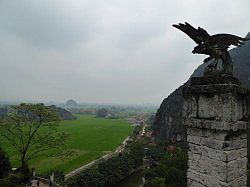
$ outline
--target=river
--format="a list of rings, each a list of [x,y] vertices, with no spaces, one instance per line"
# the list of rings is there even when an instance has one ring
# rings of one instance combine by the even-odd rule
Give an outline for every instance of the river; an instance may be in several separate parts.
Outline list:
[[[115,186],[117,187],[143,187],[144,182],[143,181],[143,170],[138,170],[140,171],[137,171],[133,173],[121,181]]]

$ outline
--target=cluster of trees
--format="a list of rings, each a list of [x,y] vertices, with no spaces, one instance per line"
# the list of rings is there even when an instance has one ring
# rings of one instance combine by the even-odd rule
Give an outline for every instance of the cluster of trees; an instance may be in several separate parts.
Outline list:
[[[105,118],[109,116],[107,115],[111,115],[111,112],[104,108],[100,108],[102,109],[97,110],[96,115],[96,117],[101,118]]]
[[[78,105],[78,107],[76,108],[69,108],[69,111],[73,113],[74,114],[79,114],[96,115],[97,118],[101,118],[118,119],[130,118],[139,117],[139,118],[143,116],[144,115],[151,115],[155,113],[156,112],[156,108],[152,107],[146,107],[148,106],[142,107],[137,106],[133,107],[134,106],[118,105],[113,106],[111,105]]]
[[[113,157],[100,163],[96,166],[85,170],[77,176],[73,177],[67,181],[68,186],[71,187],[83,186],[89,187],[89,186],[93,187],[106,186],[113,186],[121,180],[126,177],[143,164],[144,151],[143,146],[139,143],[132,143],[131,145],[126,148],[124,152],[120,153],[117,157]]]
[[[0,166],[1,170],[3,167],[4,173],[2,170],[1,172],[4,178],[0,182],[4,183],[4,186],[12,186],[16,183],[20,183],[25,182],[30,179],[31,173],[29,167],[29,161],[40,156],[44,155],[48,150],[55,149],[63,148],[65,144],[68,136],[64,133],[58,133],[57,128],[60,119],[57,112],[52,108],[40,103],[41,104],[28,104],[22,103],[22,104],[11,107],[10,112],[4,117],[0,119],[0,135],[5,138],[8,142],[19,154],[20,166],[16,171],[10,173],[10,166],[3,152],[0,149],[0,163],[6,167]]]
[[[144,186],[147,187],[185,187],[187,182],[186,176],[187,168],[187,153],[183,151],[180,151],[182,150],[178,148],[176,152],[167,152],[160,161],[158,165],[149,169],[146,170],[145,173],[146,182]]]

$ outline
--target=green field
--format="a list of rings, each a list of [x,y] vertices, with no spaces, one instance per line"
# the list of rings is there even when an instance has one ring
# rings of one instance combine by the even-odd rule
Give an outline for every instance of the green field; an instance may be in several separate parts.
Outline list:
[[[107,152],[115,150],[118,145],[129,135],[131,134],[134,128],[129,123],[124,120],[95,118],[94,116],[88,115],[77,115],[78,120],[62,121],[59,126],[58,130],[70,134],[67,149],[74,152],[71,156],[64,159],[57,157],[40,157],[30,162],[30,166],[36,168],[37,173],[47,173],[53,170],[60,170],[66,173],[87,163],[107,153]],[[1,139],[1,145],[7,153],[10,158],[13,167],[18,167],[18,156],[16,152],[9,145],[2,137]]]

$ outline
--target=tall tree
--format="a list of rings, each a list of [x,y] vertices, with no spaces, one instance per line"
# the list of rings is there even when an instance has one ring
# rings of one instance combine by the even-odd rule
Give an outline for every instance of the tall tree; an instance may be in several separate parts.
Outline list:
[[[42,155],[44,155],[47,150],[53,149],[57,149],[61,147],[65,144],[67,137],[65,133],[59,133],[56,128],[59,123],[59,118],[56,112],[52,109],[48,107],[43,104],[27,104],[23,103],[16,106],[12,106],[10,111],[6,117],[1,120],[0,127],[1,128],[0,133],[3,137],[7,139],[10,144],[18,151],[20,158],[21,164],[21,168],[27,167],[30,160]]]

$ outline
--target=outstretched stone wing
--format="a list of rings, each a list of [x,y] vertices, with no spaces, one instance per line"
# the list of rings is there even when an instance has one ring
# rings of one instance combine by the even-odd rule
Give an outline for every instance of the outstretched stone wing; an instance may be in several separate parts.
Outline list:
[[[208,43],[212,46],[216,44],[217,45],[222,49],[225,50],[231,45],[238,46],[236,47],[240,47],[245,44],[243,43],[246,41],[250,39],[246,38],[241,38],[241,37],[229,34],[215,34],[217,35],[213,35],[210,42]]]
[[[174,27],[184,32],[185,33],[198,44],[202,44],[204,42],[209,40],[210,39],[210,35],[207,32],[207,31],[200,27],[198,27],[198,29],[195,28],[188,23],[186,21],[185,24],[181,23],[172,25]]]

